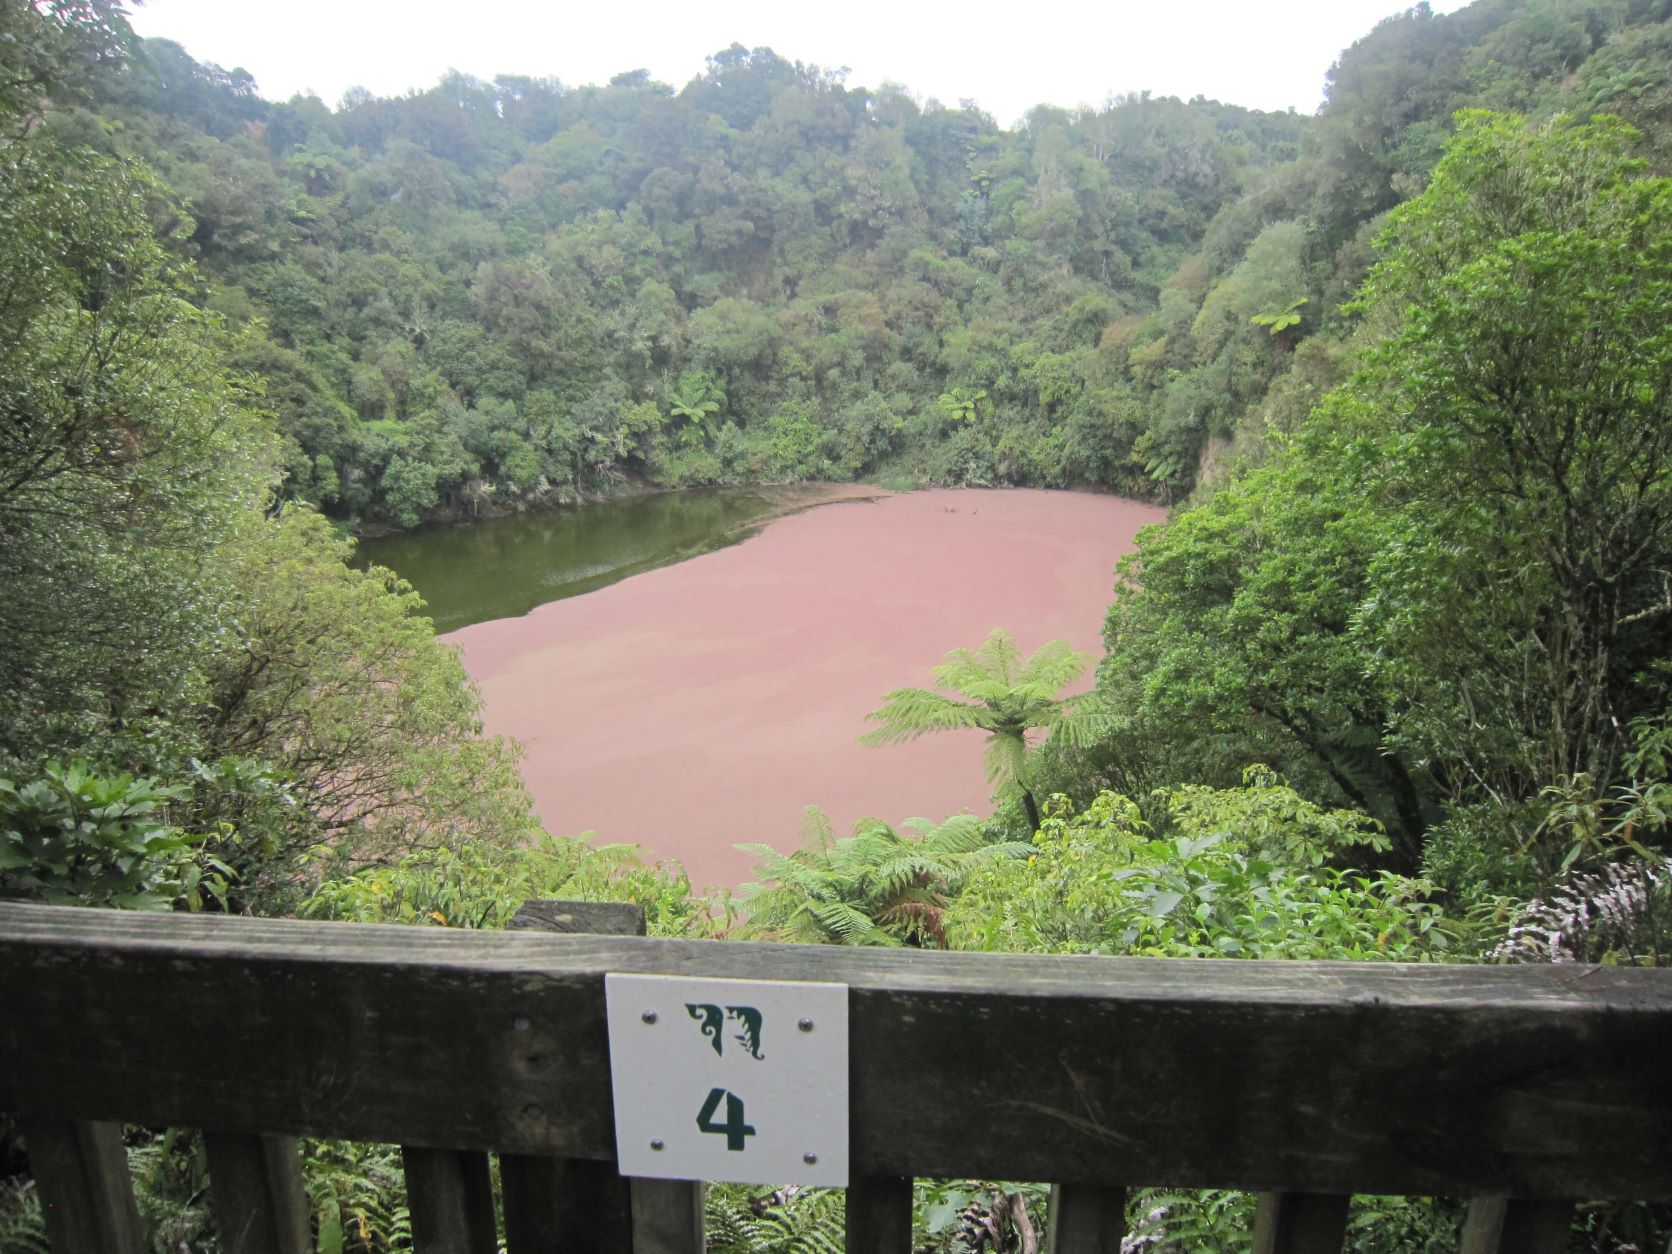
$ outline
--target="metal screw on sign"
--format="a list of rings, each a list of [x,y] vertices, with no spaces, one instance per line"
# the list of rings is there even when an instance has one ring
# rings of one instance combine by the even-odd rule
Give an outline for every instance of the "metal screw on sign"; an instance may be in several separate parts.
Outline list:
[[[650,1146],[653,1151],[660,1151],[664,1149],[664,1142],[660,1139],[654,1139],[650,1141]]]
[[[658,1019],[657,1011],[651,1010],[647,1010],[642,1013],[641,1018],[644,1023],[648,1025],[652,1025],[656,1023]]]
[[[801,1018],[797,1024],[801,1032],[811,1032],[814,1027],[814,1023],[812,1019],[808,1018]]]
[[[808,1152],[803,1155],[803,1162],[810,1166],[816,1164],[818,1160],[816,1153]]]

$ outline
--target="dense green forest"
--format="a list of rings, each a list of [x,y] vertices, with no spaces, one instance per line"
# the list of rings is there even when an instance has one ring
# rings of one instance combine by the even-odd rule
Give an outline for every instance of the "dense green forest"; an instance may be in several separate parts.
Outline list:
[[[621,486],[876,476],[893,483],[1095,485],[1169,502],[1188,491],[1228,441],[1257,444],[1270,424],[1289,428],[1340,375],[1349,323],[1338,310],[1365,274],[1377,217],[1423,185],[1460,106],[1621,114],[1659,145],[1666,129],[1664,5],[1480,2],[1445,18],[1420,7],[1391,18],[1341,57],[1318,117],[1261,113],[1211,101],[1126,97],[1080,113],[1040,106],[1012,133],[978,111],[921,104],[900,88],[867,89],[765,49],[728,48],[679,90],[630,71],[601,86],[455,76],[407,98],[264,101],[247,75],[193,62],[178,45],[150,40],[89,84],[85,105],[52,111],[43,127],[58,142],[144,160],[167,192],[158,232],[198,264],[206,304],[243,332],[233,363],[259,377],[284,435],[285,492],[349,520],[409,525],[427,517],[572,500]]]
[[[1044,952],[1420,961],[1668,961],[1672,936],[1672,9],[1666,0],[1481,0],[1453,14],[1397,13],[1341,55],[1316,117],[1136,96],[1077,113],[1040,106],[1018,129],[735,45],[679,90],[629,71],[603,87],[456,77],[401,99],[264,101],[250,79],[133,35],[111,0],[6,0],[0,7],[0,895],[65,902],[494,928],[528,897],[630,898],[646,904],[653,933]],[[476,692],[406,586],[387,571],[350,569],[343,529],[562,503],[634,487],[868,476],[891,483],[1094,485],[1177,504],[1121,568],[1093,693],[1059,697],[1082,659],[1055,645],[1024,660],[1004,634],[947,657],[939,688],[879,693],[877,744],[960,725],[990,732],[999,816],[871,822],[840,836],[814,811],[799,849],[784,832],[736,901],[702,900],[678,870],[540,831],[508,744],[481,735]],[[406,1222],[393,1150],[309,1145],[309,1196],[321,1249],[405,1249]],[[157,1249],[215,1249],[198,1146],[135,1132],[132,1156]],[[827,1249],[840,1204],[816,1191],[761,1207],[723,1188],[708,1203],[715,1250]],[[1133,1206],[1149,1250],[1244,1248],[1246,1197],[1145,1194]],[[1455,1250],[1461,1211],[1436,1199],[1370,1199],[1355,1210],[1352,1250]],[[968,1251],[957,1217],[1003,1210],[995,1184],[920,1184],[920,1245]],[[1582,1207],[1575,1249],[1666,1250],[1666,1207]],[[42,1249],[18,1136],[0,1119],[0,1249]]]

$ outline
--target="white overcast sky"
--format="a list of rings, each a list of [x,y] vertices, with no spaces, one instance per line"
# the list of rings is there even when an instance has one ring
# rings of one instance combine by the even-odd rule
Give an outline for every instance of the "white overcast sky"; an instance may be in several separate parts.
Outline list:
[[[1111,94],[1140,91],[1189,98],[1198,94],[1251,107],[1312,112],[1321,102],[1326,72],[1342,50],[1406,3],[1398,0],[1113,0],[922,3],[911,0],[802,4],[789,0],[632,0],[478,0],[477,4],[418,0],[150,0],[129,15],[138,34],[177,40],[196,59],[249,70],[269,100],[311,90],[333,106],[351,85],[389,96],[431,86],[450,68],[489,80],[500,72],[557,78],[569,86],[604,82],[621,71],[642,68],[678,89],[703,70],[705,57],[736,42],[829,69],[848,67],[853,87],[900,83],[921,99],[974,100],[1007,127],[1040,102],[1069,107],[1100,104]],[[1439,13],[1459,8],[1464,0],[1434,0]]]

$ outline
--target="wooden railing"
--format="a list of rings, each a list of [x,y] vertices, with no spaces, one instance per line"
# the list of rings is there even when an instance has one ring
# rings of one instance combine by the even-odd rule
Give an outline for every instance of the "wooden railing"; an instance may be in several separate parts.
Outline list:
[[[55,1249],[79,1254],[138,1254],[137,1226],[120,1125],[203,1128],[218,1221],[230,1254],[290,1254],[310,1248],[295,1136],[401,1144],[418,1250],[468,1254],[497,1248],[488,1153],[498,1153],[509,1252],[690,1253],[702,1247],[700,1185],[617,1177],[603,989],[607,972],[839,982],[849,986],[851,1185],[847,1193],[848,1251],[909,1254],[912,1177],[1054,1181],[1048,1249],[1058,1254],[1118,1251],[1126,1189],[1144,1184],[1260,1190],[1257,1251],[1339,1251],[1351,1193],[1443,1195],[1470,1198],[1466,1252],[1564,1250],[1574,1199],[1672,1200],[1672,971],[1567,966],[1483,967],[974,955],[254,920],[0,904],[0,1109],[19,1114]],[[592,931],[600,919],[546,903],[547,923]]]

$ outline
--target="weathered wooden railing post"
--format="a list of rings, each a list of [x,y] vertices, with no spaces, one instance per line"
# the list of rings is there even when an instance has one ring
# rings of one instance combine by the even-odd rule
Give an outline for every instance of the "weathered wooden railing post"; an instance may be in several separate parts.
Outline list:
[[[910,1179],[868,1177],[854,1179],[847,1190],[845,1200],[846,1254],[910,1254],[912,1223],[912,1183]]]
[[[52,1250],[80,1254],[143,1254],[138,1213],[131,1182],[120,1123],[79,1121],[35,1117],[23,1119],[22,1128]]]
[[[1502,1194],[1474,1198],[1470,1204],[1460,1247],[1460,1254],[1563,1254],[1569,1248],[1574,1209],[1572,1203],[1557,1201],[1526,1201],[1510,1199]]]
[[[496,1254],[498,1243],[490,1167],[487,1153],[403,1145],[401,1151],[415,1248],[422,1254]]]
[[[204,1135],[215,1217],[224,1254],[309,1254],[313,1250],[308,1204],[301,1173],[298,1141],[290,1136],[219,1132],[206,1129]]]
[[[1083,1185],[1066,1182],[1052,1186],[1046,1254],[1119,1254],[1125,1230],[1126,1189],[1116,1186]]]
[[[1268,1192],[1259,1196],[1253,1239],[1253,1254],[1340,1254],[1345,1238],[1350,1199],[1347,1195],[1292,1192]]]
[[[509,1254],[635,1254],[700,1254],[703,1244],[701,1184],[690,1182],[622,1178],[613,1162],[501,1154],[500,1163]],[[627,903],[588,903],[531,900],[522,907],[510,925],[514,929],[576,934],[645,935],[646,923],[643,908]]]

